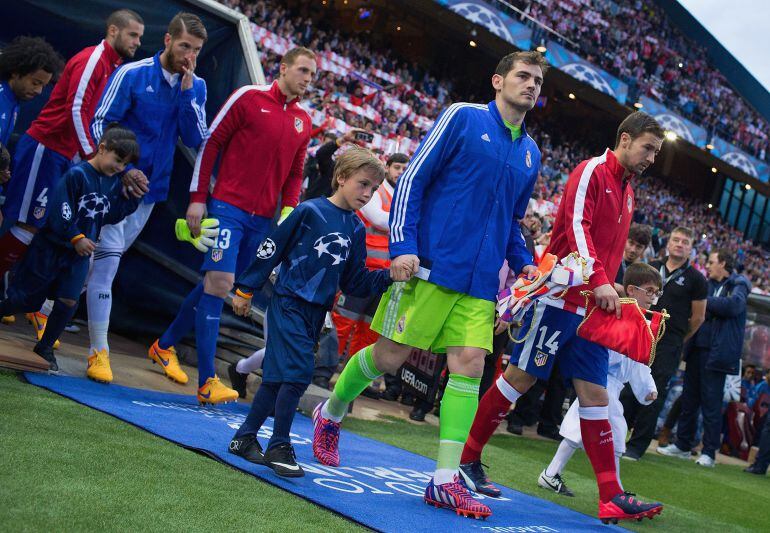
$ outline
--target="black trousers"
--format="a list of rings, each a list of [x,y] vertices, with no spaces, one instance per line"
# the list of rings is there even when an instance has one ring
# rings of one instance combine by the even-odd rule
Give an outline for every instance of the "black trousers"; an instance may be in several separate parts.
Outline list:
[[[766,471],[770,465],[770,416],[765,416],[765,420],[759,441],[759,450],[754,464],[760,468]]]
[[[651,370],[652,376],[658,391],[657,399],[649,405],[642,405],[636,399],[628,383],[621,394],[620,399],[624,409],[624,415],[629,428],[633,428],[633,433],[627,444],[628,451],[641,457],[646,451],[654,437],[658,417],[665,403],[668,391],[668,384],[671,378],[675,374],[680,362],[682,348],[682,344],[669,344],[659,343]]]
[[[726,375],[706,368],[710,351],[702,349],[695,349],[688,356],[682,395],[682,404],[677,433],[677,447],[682,450],[689,450],[698,443],[695,440],[699,411],[703,416],[702,454],[715,458],[716,451],[720,448],[723,422],[722,412],[723,394]]]

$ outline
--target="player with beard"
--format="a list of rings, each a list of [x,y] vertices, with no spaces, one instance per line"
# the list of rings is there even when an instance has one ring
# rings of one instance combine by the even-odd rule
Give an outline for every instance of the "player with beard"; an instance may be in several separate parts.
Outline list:
[[[110,76],[125,59],[133,58],[144,31],[144,23],[140,15],[128,9],[120,9],[107,17],[105,38],[98,44],[83,49],[69,60],[48,101],[17,145],[12,172],[14,177],[7,189],[3,212],[6,220],[16,220],[15,226],[0,239],[0,275],[6,272],[23,256],[35,233],[46,223],[48,195],[68,169],[79,160],[88,160],[96,148],[89,127],[99,100]],[[28,315],[36,328],[38,340],[42,337],[51,304],[50,299],[39,312]]]
[[[164,40],[164,49],[152,57],[120,67],[110,79],[95,113],[91,129],[94,141],[98,141],[109,122],[117,122],[135,132],[140,146],[141,156],[135,167],[126,172],[124,179],[128,192],[146,192],[138,209],[120,223],[104,227],[94,255],[94,264],[87,285],[88,324],[91,345],[87,376],[97,381],[109,383],[112,379],[107,338],[112,298],[112,284],[122,255],[131,245],[144,227],[156,203],[167,198],[177,138],[190,148],[197,149],[207,134],[205,111],[206,97],[206,82],[194,74],[198,55],[207,39],[206,29],[199,17],[191,13],[179,12],[170,21]],[[175,360],[160,362],[168,372],[180,369]]]
[[[533,108],[541,90],[546,62],[537,52],[515,52],[501,59],[491,80],[496,99],[486,105],[455,103],[440,116],[397,183],[390,218],[389,247],[393,280],[407,282],[394,284],[382,298],[370,328],[381,335],[374,344],[361,350],[348,361],[329,400],[318,405],[314,411],[314,455],[323,465],[338,466],[340,462],[338,443],[340,424],[349,404],[382,373],[395,373],[415,348],[447,353],[449,378],[441,405],[440,439],[436,471],[424,493],[425,502],[463,515],[482,518],[492,514],[487,506],[474,499],[458,477],[460,455],[478,404],[478,393],[486,354],[491,352],[499,269],[505,259],[516,273],[532,274],[536,270],[519,228],[540,169],[540,151],[523,126],[526,113]]]
[[[589,279],[587,285],[570,288],[561,299],[543,298],[525,314],[521,330],[523,335],[505,372],[483,396],[462,456],[461,474],[471,488],[496,498],[501,493],[488,479],[481,463],[481,452],[510,407],[539,379],[548,379],[557,356],[561,375],[572,382],[580,402],[579,412],[582,441],[595,473],[599,490],[599,519],[610,520],[650,517],[661,512],[662,504],[648,504],[623,491],[617,480],[613,440],[609,421],[607,383],[609,352],[606,348],[577,336],[577,329],[583,318],[586,303],[581,291],[590,289],[598,307],[621,318],[619,296],[613,284],[622,256],[633,214],[634,198],[630,182],[654,162],[663,142],[664,131],[654,118],[642,112],[634,112],[619,125],[614,150],[607,149],[603,154],[580,163],[571,174],[554,223],[548,252],[562,259],[576,250],[585,261]]]
[[[202,219],[205,213],[219,221],[219,236],[216,243],[206,255],[202,267],[204,278],[188,295],[172,324],[149,348],[149,357],[159,363],[169,377],[184,383],[188,378],[178,366],[174,346],[195,326],[198,367],[198,401],[214,404],[238,399],[238,392],[222,384],[215,374],[214,363],[220,318],[225,299],[233,287],[235,278],[252,262],[267,234],[281,196],[281,221],[289,215],[298,202],[305,157],[312,127],[309,114],[298,104],[317,71],[315,54],[307,48],[298,47],[287,52],[281,60],[279,78],[270,85],[241,87],[230,96],[213,121],[209,135],[198,154],[190,187],[190,201],[186,215],[187,229],[193,237],[200,235]],[[214,191],[209,196],[209,185],[218,158],[220,162]],[[166,361],[175,361],[174,374]]]

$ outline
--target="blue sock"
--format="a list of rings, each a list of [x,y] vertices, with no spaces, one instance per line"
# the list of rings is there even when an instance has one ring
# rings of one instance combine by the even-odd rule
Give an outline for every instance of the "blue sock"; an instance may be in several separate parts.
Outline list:
[[[159,344],[160,348],[166,349],[177,344],[195,325],[195,308],[198,303],[203,292],[203,283],[198,283],[184,300],[174,320],[159,339]]]
[[[290,443],[290,431],[300,398],[307,388],[309,384],[301,383],[281,383],[275,403],[274,425],[273,434],[267,446],[266,450],[284,443]]]
[[[221,314],[224,302],[222,298],[205,293],[200,296],[195,315],[195,332],[197,349],[199,380],[199,387],[205,384],[206,380],[215,375],[214,360]]]
[[[268,416],[272,413],[281,384],[279,383],[267,383],[263,382],[254,397],[249,413],[244,422],[235,434],[234,438],[239,438],[248,435],[256,435]]]
[[[46,323],[45,331],[39,343],[42,346],[53,348],[54,343],[62,334],[67,323],[71,320],[75,313],[77,308],[77,302],[74,306],[69,306],[57,299]]]

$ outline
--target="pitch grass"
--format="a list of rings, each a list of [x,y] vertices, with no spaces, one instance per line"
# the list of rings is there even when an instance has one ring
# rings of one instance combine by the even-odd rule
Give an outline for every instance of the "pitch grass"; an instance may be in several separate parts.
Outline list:
[[[361,531],[360,527],[293,495],[108,416],[37,387],[22,383],[14,373],[0,371],[0,522],[4,531],[35,530],[99,531],[110,530],[157,530],[172,531],[227,530],[290,531],[294,530]],[[648,455],[640,463],[621,462],[623,484],[643,497],[659,499],[667,505],[663,517],[623,524],[637,531],[725,532],[768,530],[766,511],[770,506],[770,479],[742,473],[739,467],[720,465],[712,471],[681,460]],[[596,487],[589,463],[582,452],[576,453],[563,475],[577,495],[574,499],[554,495],[536,486],[537,476],[552,457],[557,444],[507,436],[494,436],[484,458],[495,481],[591,515],[596,513]],[[428,456],[436,455],[436,428],[388,418],[380,422],[347,420],[345,429]]]

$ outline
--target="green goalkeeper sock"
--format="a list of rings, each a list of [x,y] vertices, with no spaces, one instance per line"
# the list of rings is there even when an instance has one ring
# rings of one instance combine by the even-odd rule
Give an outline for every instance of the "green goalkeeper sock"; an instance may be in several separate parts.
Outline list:
[[[478,395],[481,378],[473,378],[451,373],[441,402],[440,425],[440,440],[436,471],[434,477],[434,484],[442,484],[452,482],[455,474],[457,473],[463,448],[466,441],[478,407]]]
[[[373,356],[373,344],[359,351],[349,360],[339,378],[329,399],[323,407],[322,416],[337,422],[341,421],[347,411],[349,403],[359,396],[363,390],[371,384],[373,380],[383,374],[376,368]]]

